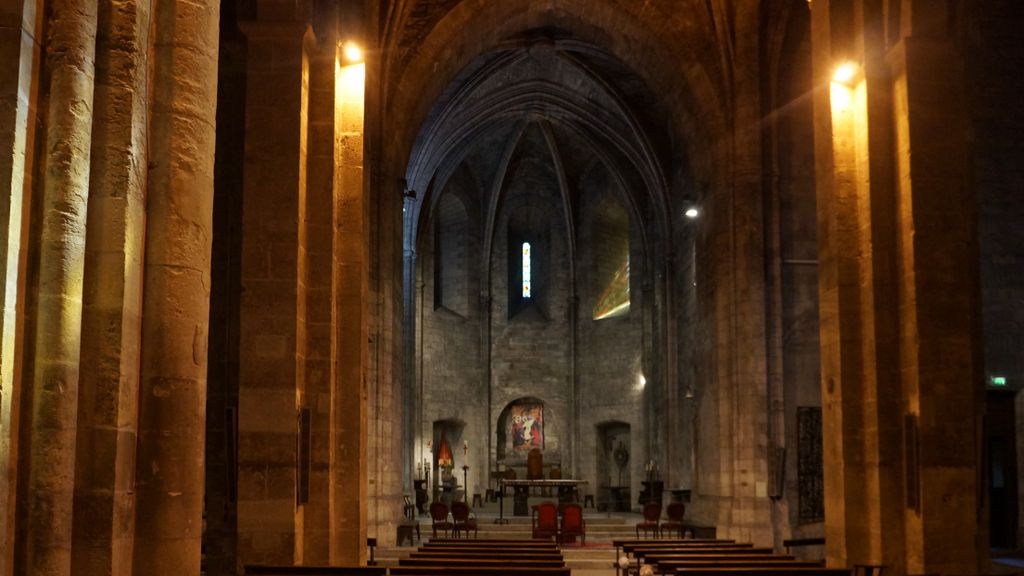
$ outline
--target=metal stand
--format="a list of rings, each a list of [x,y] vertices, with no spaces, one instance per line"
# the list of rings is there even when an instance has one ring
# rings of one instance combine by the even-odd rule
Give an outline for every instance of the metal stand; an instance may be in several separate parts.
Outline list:
[[[495,519],[494,522],[496,524],[508,524],[509,520],[503,518],[503,504],[505,487],[504,484],[504,480],[499,480],[499,490],[498,494],[499,504],[499,518]]]

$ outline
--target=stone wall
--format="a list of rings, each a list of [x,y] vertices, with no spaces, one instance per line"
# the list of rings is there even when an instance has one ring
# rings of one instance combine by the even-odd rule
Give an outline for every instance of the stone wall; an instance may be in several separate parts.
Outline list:
[[[635,503],[644,477],[643,464],[659,457],[647,428],[647,401],[651,389],[658,385],[652,375],[645,370],[642,351],[645,307],[654,306],[644,288],[651,282],[646,277],[647,260],[635,227],[622,199],[622,193],[609,178],[606,170],[599,164],[588,170],[579,182],[580,196],[577,261],[578,305],[579,312],[577,330],[579,405],[578,439],[576,453],[578,476],[591,482],[586,490],[604,500],[607,494],[606,487],[619,484],[618,468],[607,458],[603,430],[608,422],[622,422],[631,428],[625,444],[630,454],[630,461],[622,476],[622,483],[630,488],[631,501]],[[626,314],[595,320],[595,309],[601,296],[627,258],[629,263],[630,308]]]

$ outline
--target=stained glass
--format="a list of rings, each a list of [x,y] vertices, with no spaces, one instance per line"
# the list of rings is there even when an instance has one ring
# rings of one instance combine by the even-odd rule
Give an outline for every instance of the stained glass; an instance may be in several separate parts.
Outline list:
[[[531,297],[531,244],[525,241],[522,245],[522,296],[525,300]]]

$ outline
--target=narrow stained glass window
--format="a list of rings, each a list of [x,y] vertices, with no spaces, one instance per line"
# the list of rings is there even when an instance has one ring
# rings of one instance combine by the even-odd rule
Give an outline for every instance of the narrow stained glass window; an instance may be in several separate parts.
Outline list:
[[[531,244],[525,241],[522,245],[522,298],[527,299],[531,298]]]

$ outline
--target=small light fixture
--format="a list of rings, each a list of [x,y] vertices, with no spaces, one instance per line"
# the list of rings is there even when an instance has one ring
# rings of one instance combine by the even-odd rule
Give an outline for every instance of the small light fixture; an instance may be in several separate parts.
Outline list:
[[[835,70],[833,76],[833,81],[840,84],[849,85],[857,75],[858,71],[858,65],[850,60],[839,65]]]
[[[684,215],[691,220],[699,217],[700,213],[699,209],[694,206],[690,206],[684,213]]]
[[[346,61],[353,64],[361,62],[363,59],[363,53],[360,47],[353,41],[344,42],[343,49],[343,54]]]

